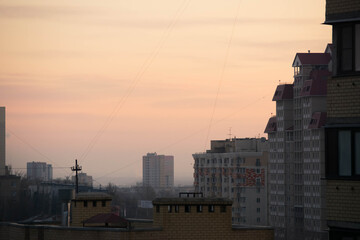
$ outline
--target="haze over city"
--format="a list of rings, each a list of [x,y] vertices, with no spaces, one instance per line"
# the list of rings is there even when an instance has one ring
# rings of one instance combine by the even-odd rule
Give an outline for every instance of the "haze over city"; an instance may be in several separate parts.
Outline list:
[[[149,152],[174,156],[175,184],[191,184],[193,180],[193,153],[202,152],[209,148],[210,139],[228,139],[230,127],[232,137],[266,137],[263,132],[269,118],[275,111],[275,106],[271,99],[278,83],[293,82],[293,70],[291,64],[297,52],[323,52],[327,43],[331,42],[331,27],[319,24],[324,22],[325,1],[306,0],[299,2],[285,0],[203,1],[178,0],[134,1],[21,1],[14,0],[0,2],[0,97],[0,106],[6,106],[6,162],[16,170],[25,172],[26,162],[35,161],[46,161],[54,166],[54,177],[72,176],[70,168],[77,158],[85,173],[93,176],[96,184],[105,184],[110,181],[119,184],[132,184],[142,179],[142,156]]]

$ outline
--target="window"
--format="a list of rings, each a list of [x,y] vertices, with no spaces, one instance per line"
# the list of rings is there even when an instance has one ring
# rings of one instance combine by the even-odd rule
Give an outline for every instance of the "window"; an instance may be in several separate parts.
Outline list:
[[[197,212],[200,213],[202,212],[202,205],[197,205]]]
[[[87,203],[89,202],[85,201],[84,202],[84,207],[87,207],[89,205]]]
[[[343,178],[360,179],[360,128],[327,128],[325,137],[326,139],[325,145],[326,155],[326,178]]]
[[[335,26],[337,38],[336,44],[337,48],[337,61],[338,59],[337,67],[338,73],[341,74],[352,73],[360,71],[360,24],[340,24]]]
[[[260,213],[260,208],[257,208],[257,213]]]
[[[102,200],[102,207],[105,207],[106,205],[106,201],[104,200]]]
[[[257,223],[260,223],[261,219],[259,218],[257,218]]]
[[[186,213],[190,213],[191,211],[191,206],[189,205],[185,205],[185,211]]]
[[[93,201],[93,207],[96,207],[97,205],[97,201]]]
[[[339,155],[338,153],[339,161],[339,175],[342,176],[351,176],[351,132],[349,131],[339,131],[338,138],[338,143]]]
[[[159,213],[160,211],[160,206],[158,205],[156,205],[156,212]]]
[[[178,213],[179,211],[179,206],[177,205],[175,205],[175,213]]]
[[[168,213],[171,213],[172,211],[172,206],[170,205],[168,205]]]
[[[260,203],[260,198],[257,198],[256,201],[258,203]]]
[[[215,205],[209,205],[208,208],[209,213],[210,212],[214,212],[215,211],[214,206]]]

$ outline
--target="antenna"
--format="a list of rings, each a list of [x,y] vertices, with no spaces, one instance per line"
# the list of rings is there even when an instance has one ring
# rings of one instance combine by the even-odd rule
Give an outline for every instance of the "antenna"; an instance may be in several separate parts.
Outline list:
[[[229,127],[229,132],[228,136],[229,134],[229,139],[231,140],[232,133],[231,132],[232,127]]]
[[[82,167],[78,165],[77,160],[76,158],[75,161],[75,166],[70,168],[72,169],[71,170],[76,172],[76,193],[78,193],[78,171],[81,171],[82,169]]]

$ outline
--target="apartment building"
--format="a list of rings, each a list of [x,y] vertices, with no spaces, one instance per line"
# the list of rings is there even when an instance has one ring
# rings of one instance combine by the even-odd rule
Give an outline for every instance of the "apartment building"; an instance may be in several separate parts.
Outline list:
[[[332,46],[330,43],[323,53],[297,53],[292,64],[294,71],[294,82],[290,84],[282,84],[277,87],[273,99],[276,103],[276,116],[272,116],[269,120],[265,130],[268,134],[270,150],[269,157],[269,217],[270,225],[275,227],[275,239],[327,239],[325,216],[325,202],[324,198],[325,190],[323,178],[325,173],[324,160],[324,132],[323,128],[326,118],[326,96],[327,92],[326,85],[327,79],[330,75],[331,65]]]
[[[78,184],[81,186],[85,186],[92,187],[93,185],[93,177],[89,175],[86,174],[88,173],[81,172],[83,173],[78,173]],[[72,182],[75,182],[76,180],[76,176],[72,176]]]
[[[327,101],[328,113],[325,131],[325,141],[326,189],[327,219],[327,225],[329,229],[329,240],[353,240],[360,239],[360,1],[356,0],[326,0],[326,19],[325,23],[332,25],[334,49],[336,49],[333,54],[333,75],[328,81],[328,103]]]
[[[217,197],[228,198],[233,201],[232,210],[232,221],[234,224],[255,225],[268,225],[267,186],[267,172],[268,150],[268,144],[266,138],[232,138],[224,140],[215,140],[211,141],[211,149],[203,153],[197,153],[193,154],[194,162],[194,185],[195,191],[201,192],[207,197]]]
[[[171,188],[174,186],[174,157],[172,156],[161,155],[157,155],[157,153],[149,153],[145,156],[143,156],[143,186],[150,186],[157,190]]]
[[[53,172],[52,165],[45,162],[36,162],[32,161],[34,162],[28,162],[27,165],[27,178],[30,180],[51,181],[53,177]]]

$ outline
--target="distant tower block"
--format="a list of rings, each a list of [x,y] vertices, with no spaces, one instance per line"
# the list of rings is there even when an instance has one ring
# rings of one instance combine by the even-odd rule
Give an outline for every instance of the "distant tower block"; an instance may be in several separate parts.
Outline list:
[[[5,107],[0,107],[0,175],[5,175],[5,137]]]

